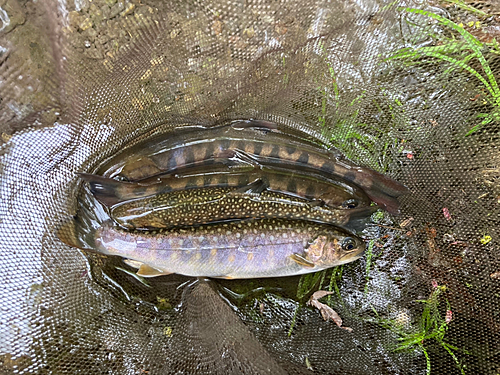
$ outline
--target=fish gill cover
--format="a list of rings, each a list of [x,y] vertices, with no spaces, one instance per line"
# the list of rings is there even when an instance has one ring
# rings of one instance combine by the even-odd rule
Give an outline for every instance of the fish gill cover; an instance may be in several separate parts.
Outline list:
[[[500,256],[499,249],[499,114],[498,61],[499,9],[494,2],[442,1],[293,1],[289,2],[175,1],[164,2],[99,0],[26,2],[9,0],[0,3],[0,130],[1,134],[0,267],[1,298],[0,323],[0,368],[2,373],[73,374],[85,373],[143,374],[298,374],[315,373],[338,374],[495,374],[499,371]],[[209,127],[232,120],[252,118],[277,123],[281,132],[309,134],[309,141],[323,147],[334,146],[355,164],[365,165],[406,185],[411,193],[402,198],[398,217],[381,211],[374,219],[379,225],[368,243],[365,257],[354,263],[302,277],[262,280],[197,280],[175,275],[152,280],[141,278],[120,260],[87,254],[60,242],[56,230],[76,213],[79,201],[100,220],[106,216],[75,173],[89,172],[127,146],[163,134],[189,123]],[[327,308],[334,309],[351,332],[320,316],[334,316]],[[314,300],[318,289],[334,292]]]

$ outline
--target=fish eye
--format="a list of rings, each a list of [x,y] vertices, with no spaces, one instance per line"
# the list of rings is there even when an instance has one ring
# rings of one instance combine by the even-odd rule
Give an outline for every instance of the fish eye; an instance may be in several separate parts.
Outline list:
[[[348,237],[344,239],[342,243],[342,249],[348,251],[354,250],[356,247],[356,242],[353,238],[349,237]]]
[[[358,205],[358,201],[354,199],[348,199],[342,203],[342,207],[349,209],[356,208]]]

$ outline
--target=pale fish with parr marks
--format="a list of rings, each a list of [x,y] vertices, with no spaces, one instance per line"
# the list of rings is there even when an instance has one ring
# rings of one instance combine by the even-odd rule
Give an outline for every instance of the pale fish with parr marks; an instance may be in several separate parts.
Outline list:
[[[126,263],[139,269],[138,276],[151,277],[174,273],[195,277],[208,277],[234,279],[290,276],[314,272],[354,261],[362,256],[365,246],[362,240],[334,226],[295,220],[262,219],[264,220],[244,221],[187,228],[178,228],[148,232],[127,232],[107,222],[95,232],[96,250],[103,254],[120,256],[127,259]]]

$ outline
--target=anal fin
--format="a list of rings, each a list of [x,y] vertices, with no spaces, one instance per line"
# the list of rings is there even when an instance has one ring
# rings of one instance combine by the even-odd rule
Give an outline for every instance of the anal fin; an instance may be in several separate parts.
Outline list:
[[[236,279],[236,277],[229,275],[225,275],[223,276],[217,276],[216,278],[224,279],[228,280],[232,280]]]
[[[123,262],[129,266],[136,269],[139,269],[143,263],[132,259],[123,259]]]
[[[127,264],[135,268],[139,266],[138,270],[136,274],[139,276],[146,277],[155,277],[159,276],[172,274],[172,272],[160,270],[152,267],[146,264],[131,260],[133,261],[128,260]]]

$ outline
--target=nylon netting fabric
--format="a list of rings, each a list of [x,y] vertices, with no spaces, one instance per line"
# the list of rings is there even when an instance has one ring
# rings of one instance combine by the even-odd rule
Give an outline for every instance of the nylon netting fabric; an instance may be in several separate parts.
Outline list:
[[[420,374],[497,374],[500,370],[500,292],[499,215],[500,193],[498,54],[499,10],[495,3],[460,1],[170,1],[166,2],[95,0],[29,2],[0,0],[0,173],[0,298],[0,371],[6,374]],[[88,192],[75,172],[90,172],[128,145],[191,123],[211,126],[239,118],[275,121],[283,132],[303,132],[320,144],[337,147],[351,161],[373,168],[405,184],[412,192],[401,199],[401,215],[378,212],[374,218],[377,229],[367,241],[367,253],[359,261],[308,277],[245,280],[201,280],[175,275],[142,281],[120,259],[89,254],[63,244],[55,234],[62,222],[85,210],[102,214],[99,207],[85,201]],[[337,311],[352,332],[339,328],[305,303],[313,290],[333,290],[326,303]]]

